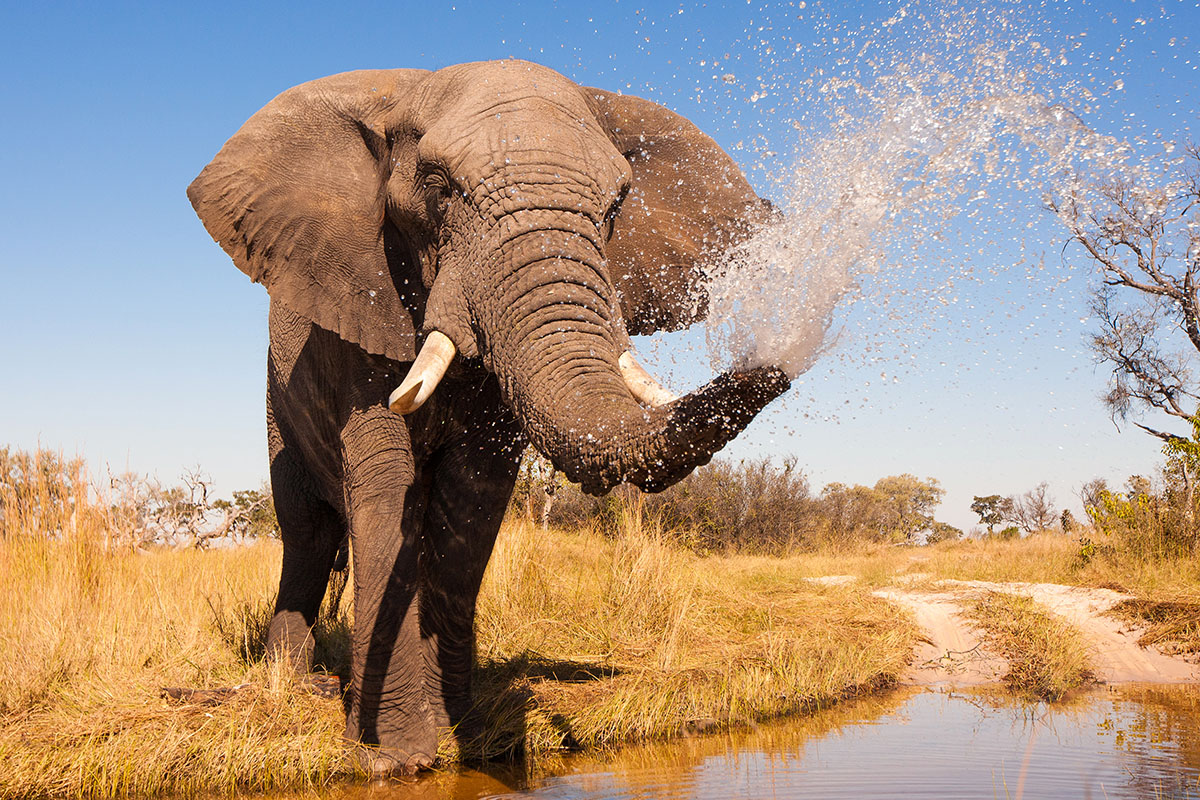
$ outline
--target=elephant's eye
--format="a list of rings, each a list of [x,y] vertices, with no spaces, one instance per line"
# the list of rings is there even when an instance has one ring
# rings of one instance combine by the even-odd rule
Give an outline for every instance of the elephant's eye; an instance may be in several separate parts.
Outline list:
[[[609,207],[605,214],[602,225],[602,231],[606,241],[611,239],[614,232],[615,221],[620,212],[622,205],[628,194],[629,188],[624,186],[615,201]]]
[[[425,175],[423,179],[423,186],[428,210],[431,217],[440,218],[444,215],[448,207],[452,190],[448,179],[440,172],[434,171]]]

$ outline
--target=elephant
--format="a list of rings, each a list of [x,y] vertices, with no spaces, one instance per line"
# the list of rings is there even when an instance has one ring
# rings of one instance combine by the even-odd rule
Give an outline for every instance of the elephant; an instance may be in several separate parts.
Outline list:
[[[341,542],[350,538],[354,610],[345,734],[379,774],[431,767],[440,735],[459,731],[470,713],[476,599],[526,445],[533,445],[570,479],[596,495],[626,481],[648,491],[662,490],[705,463],[790,385],[784,372],[769,366],[727,372],[679,399],[646,373],[631,352],[630,335],[680,329],[704,317],[703,271],[774,214],[722,149],[684,118],[648,100],[579,85],[549,68],[516,59],[441,68],[354,71],[317,79],[284,91],[246,121],[188,187],[188,197],[205,227],[242,272],[265,287],[270,297],[266,419],[270,472],[283,549],[278,598],[268,635],[268,652],[311,670],[311,631]]]

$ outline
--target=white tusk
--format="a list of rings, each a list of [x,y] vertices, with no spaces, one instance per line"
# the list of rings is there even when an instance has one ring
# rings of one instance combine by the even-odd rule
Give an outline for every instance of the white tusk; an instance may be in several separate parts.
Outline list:
[[[389,398],[389,408],[393,411],[402,414],[409,414],[421,407],[434,391],[448,368],[456,353],[455,345],[448,337],[435,330],[428,336],[405,378],[397,389],[392,392]]]
[[[636,399],[643,405],[655,407],[668,404],[678,399],[676,395],[663,387],[638,363],[630,350],[625,350],[619,358],[618,363],[622,376],[627,386]]]

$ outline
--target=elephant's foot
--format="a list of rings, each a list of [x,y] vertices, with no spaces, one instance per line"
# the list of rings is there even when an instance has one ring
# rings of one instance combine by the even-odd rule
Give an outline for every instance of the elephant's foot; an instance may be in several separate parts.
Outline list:
[[[433,767],[438,749],[438,738],[436,729],[425,719],[389,720],[395,725],[381,731],[377,722],[370,727],[361,726],[353,702],[349,711],[344,738],[356,749],[361,765],[370,776],[377,778],[391,776],[411,776],[421,770]]]
[[[302,613],[291,611],[278,611],[272,618],[268,632],[266,643],[267,659],[272,662],[281,662],[288,665],[299,675],[305,675],[312,668],[314,644],[311,629]]]
[[[363,756],[363,764],[371,779],[382,779],[390,777],[407,777],[416,775],[419,771],[431,769],[434,765],[434,758],[427,754],[418,752],[410,755],[398,754],[393,754],[386,751],[373,749],[364,749]]]

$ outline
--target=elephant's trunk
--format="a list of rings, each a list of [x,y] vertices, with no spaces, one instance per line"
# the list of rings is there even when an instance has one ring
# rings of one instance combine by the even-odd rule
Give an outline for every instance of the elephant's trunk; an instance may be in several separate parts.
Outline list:
[[[626,480],[650,492],[668,487],[702,464],[742,430],[767,403],[790,385],[784,373],[771,369],[723,375],[690,395],[658,407],[641,404],[629,386],[630,368],[622,369],[621,358],[627,347],[603,256],[594,237],[563,231],[561,224],[555,233],[535,232],[510,238],[499,250],[501,265],[487,302],[475,301],[479,326],[491,339],[483,348],[506,397],[534,445],[573,481],[592,493],[601,493]]]

